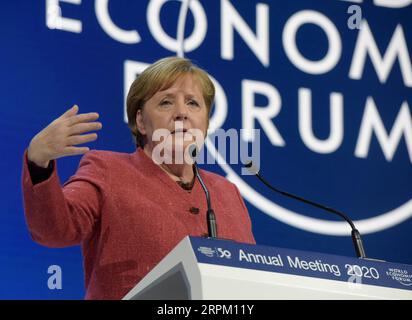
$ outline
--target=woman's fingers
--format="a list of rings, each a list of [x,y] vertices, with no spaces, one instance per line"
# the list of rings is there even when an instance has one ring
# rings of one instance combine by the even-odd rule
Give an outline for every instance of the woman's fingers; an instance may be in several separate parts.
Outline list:
[[[69,136],[81,134],[90,131],[94,131],[99,130],[102,128],[102,124],[99,122],[89,122],[87,123],[79,123],[72,126],[68,128],[68,134]]]
[[[77,114],[78,109],[77,105],[72,108],[73,109],[66,112],[63,118],[65,121],[63,122],[67,129],[67,135],[64,142],[63,156],[70,155],[74,155],[83,154],[90,150],[89,147],[74,147],[77,145],[86,143],[97,140],[97,133],[82,134],[84,133],[101,129],[103,125],[99,122],[94,122],[99,118],[99,114],[95,112],[86,113],[82,114]]]
[[[97,133],[82,134],[84,133],[101,129],[103,125],[99,122],[94,122],[99,118],[99,114],[95,112],[82,114],[78,114],[79,110],[79,106],[75,105],[52,122],[35,136],[31,141],[28,150],[28,156],[30,160],[41,166],[46,167],[50,160],[56,159],[66,156],[83,154],[89,151],[89,147],[75,147],[75,145],[81,144],[93,141],[97,139]]]
[[[71,147],[66,147],[64,150],[64,155],[63,153],[60,157],[66,156],[77,155],[83,154],[89,151],[90,150],[89,147],[77,147],[69,146]]]
[[[68,137],[66,141],[67,145],[67,146],[71,146],[79,144],[81,144],[93,141],[97,139],[97,134],[95,133],[90,133],[92,134],[78,135]]]
[[[76,105],[73,106],[60,116],[59,118],[63,119],[71,117],[75,115],[76,115],[79,110],[79,107]]]
[[[68,126],[72,126],[78,123],[89,122],[97,120],[99,118],[99,114],[95,112],[90,112],[92,113],[87,113],[75,115],[68,118],[67,119],[67,124]]]

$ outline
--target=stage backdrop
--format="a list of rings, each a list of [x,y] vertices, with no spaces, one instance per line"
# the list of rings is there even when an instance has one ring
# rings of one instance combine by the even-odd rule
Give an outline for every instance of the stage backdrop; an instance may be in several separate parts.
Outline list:
[[[134,145],[125,121],[124,101],[132,79],[149,64],[162,57],[177,55],[188,57],[207,70],[215,81],[218,91],[210,128],[237,129],[237,141],[260,147],[260,172],[277,187],[336,208],[351,216],[362,233],[367,256],[391,261],[412,264],[412,119],[411,115],[412,93],[412,9],[411,0],[320,1],[312,0],[277,1],[261,0],[238,1],[220,0],[165,1],[107,0],[8,0],[0,3],[1,125],[2,157],[0,232],[0,298],[36,298],[40,299],[83,298],[84,288],[80,247],[53,249],[40,246],[32,241],[26,227],[22,206],[21,181],[22,156],[32,137],[40,130],[74,104],[79,104],[81,112],[98,111],[104,128],[90,148],[134,152]],[[354,252],[349,234],[349,226],[333,215],[272,193],[254,177],[242,175],[241,166],[235,163],[202,166],[235,181],[245,200],[250,213],[257,243],[274,246],[352,256]],[[58,172],[63,182],[76,171],[80,156],[58,160]],[[251,133],[253,129],[260,129],[260,141]],[[213,141],[208,141],[208,150],[215,154]],[[53,276],[62,275],[61,283]]]

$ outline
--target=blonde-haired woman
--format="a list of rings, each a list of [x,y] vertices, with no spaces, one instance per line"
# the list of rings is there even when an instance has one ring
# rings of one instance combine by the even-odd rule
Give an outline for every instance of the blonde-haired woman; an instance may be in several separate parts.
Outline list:
[[[171,57],[157,61],[146,69],[132,84],[127,99],[128,123],[137,145],[136,151],[131,154],[105,151],[89,151],[88,147],[75,146],[97,139],[97,133],[87,133],[101,129],[97,113],[78,114],[78,107],[74,106],[36,135],[32,140],[24,155],[23,174],[23,189],[26,221],[33,240],[43,245],[51,247],[62,247],[81,244],[84,259],[86,299],[120,299],[156,265],[185,236],[207,236],[206,213],[207,207],[204,193],[194,174],[193,165],[187,162],[172,162],[157,163],[152,157],[154,149],[170,137],[171,153],[174,157],[178,145],[184,148],[193,143],[199,143],[189,130],[196,130],[206,136],[210,112],[214,97],[214,87],[206,72],[185,58]],[[249,215],[237,188],[223,177],[200,169],[200,174],[208,187],[217,219],[219,237],[247,243],[254,243]],[[77,172],[62,186],[59,181],[56,158],[83,153]],[[170,134],[161,140],[152,138],[160,130],[166,130]]]

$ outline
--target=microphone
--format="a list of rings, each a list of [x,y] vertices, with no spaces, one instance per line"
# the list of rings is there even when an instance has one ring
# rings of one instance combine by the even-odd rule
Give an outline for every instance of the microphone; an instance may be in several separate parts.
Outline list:
[[[192,144],[188,147],[189,151],[189,155],[193,161],[194,162],[193,166],[195,175],[199,181],[205,194],[207,203],[207,212],[206,217],[207,221],[208,233],[209,238],[217,238],[217,228],[216,217],[211,205],[210,193],[209,192],[201,176],[200,176],[196,161],[196,160],[198,153],[198,149],[196,145],[197,144]]]
[[[247,162],[244,166],[253,174],[264,184],[273,191],[294,199],[324,210],[328,212],[333,213],[339,216],[345,220],[350,226],[352,230],[351,235],[356,254],[358,258],[366,258],[366,256],[361,237],[360,232],[356,228],[352,220],[348,216],[341,212],[329,207],[320,204],[303,198],[301,197],[278,189],[269,184],[260,174],[258,169],[253,165],[252,161]]]

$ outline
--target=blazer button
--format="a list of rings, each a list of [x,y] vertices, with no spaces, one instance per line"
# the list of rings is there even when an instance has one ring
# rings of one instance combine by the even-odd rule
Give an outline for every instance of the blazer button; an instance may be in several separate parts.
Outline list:
[[[197,215],[195,214],[199,214],[199,210],[200,212],[199,208],[193,207],[192,207],[189,209],[190,213]]]

